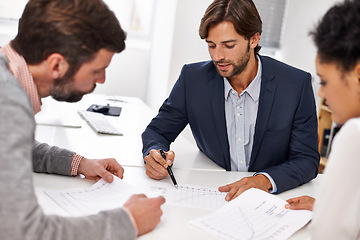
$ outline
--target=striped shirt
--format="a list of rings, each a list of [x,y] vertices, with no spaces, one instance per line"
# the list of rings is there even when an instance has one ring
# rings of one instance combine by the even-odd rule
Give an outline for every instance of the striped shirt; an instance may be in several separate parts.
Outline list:
[[[244,172],[248,171],[253,144],[259,100],[261,84],[262,70],[261,60],[257,57],[258,63],[258,67],[256,76],[245,90],[243,90],[240,94],[235,91],[230,84],[227,78],[223,78],[224,82],[225,110],[226,122],[229,145],[231,166],[231,171],[240,171]],[[272,177],[267,172],[259,172],[254,174],[256,175],[261,174],[266,176],[272,184],[272,188],[270,193],[274,193],[278,190],[276,184]]]
[[[41,109],[41,100],[38,93],[37,88],[32,75],[24,58],[20,55],[13,49],[9,43],[0,49],[0,52],[5,55],[8,60],[9,64],[9,69],[19,82],[29,97],[33,108],[34,114],[38,113]],[[80,162],[83,157],[78,154],[74,154],[72,161],[71,170],[71,175],[78,175],[78,169]]]

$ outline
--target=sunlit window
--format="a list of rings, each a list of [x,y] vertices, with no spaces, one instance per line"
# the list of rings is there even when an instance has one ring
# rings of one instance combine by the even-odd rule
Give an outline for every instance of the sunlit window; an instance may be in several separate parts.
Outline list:
[[[153,15],[155,0],[105,0],[109,7],[113,10],[122,26],[129,34],[146,37],[150,35],[152,23],[153,23]]]

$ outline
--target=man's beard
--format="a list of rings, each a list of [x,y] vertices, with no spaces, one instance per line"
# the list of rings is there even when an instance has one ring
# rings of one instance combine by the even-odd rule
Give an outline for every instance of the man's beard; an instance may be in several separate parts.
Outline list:
[[[55,100],[60,101],[72,102],[76,102],[80,101],[85,94],[93,92],[96,86],[96,84],[94,84],[94,86],[90,91],[86,92],[82,92],[74,90],[73,89],[74,76],[65,76],[61,78],[54,79],[54,86],[51,91],[50,94]]]
[[[229,78],[239,74],[243,72],[246,68],[250,59],[250,46],[248,46],[248,48],[244,55],[242,56],[238,59],[236,59],[236,62],[229,61],[225,59],[221,59],[220,61],[213,61],[217,70],[219,74],[223,77]],[[217,66],[220,62],[220,64],[226,63],[224,64],[230,64],[233,66],[233,70],[230,72],[224,72],[219,70]]]

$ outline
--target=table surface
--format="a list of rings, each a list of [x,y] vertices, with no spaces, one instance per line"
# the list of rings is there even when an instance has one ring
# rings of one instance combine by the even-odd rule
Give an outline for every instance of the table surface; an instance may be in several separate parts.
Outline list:
[[[123,166],[143,166],[142,147],[141,135],[152,118],[156,116],[156,112],[152,110],[143,102],[140,99],[132,97],[107,97],[103,95],[91,94],[85,96],[79,103],[72,103],[58,102],[49,97],[43,100],[42,111],[35,116],[38,123],[36,130],[36,139],[41,142],[45,142],[51,145],[62,147],[76,152],[89,158],[105,158],[109,157],[114,158]],[[204,154],[200,152],[196,146],[180,134],[176,141],[170,146],[176,155],[176,159],[174,163],[174,168],[222,171],[226,171],[225,170],[207,158]],[[86,109],[92,104],[98,104],[105,105],[108,103],[112,106],[117,106],[122,107],[120,117],[104,116],[116,127],[123,132],[123,136],[116,136],[96,133],[80,116],[77,111]],[[82,127],[73,127],[53,126],[43,125],[51,123],[78,126]],[[106,100],[115,98],[126,102],[112,101]]]
[[[141,239],[169,239],[169,235],[173,239],[205,239],[210,240],[218,238],[190,224],[189,221],[212,212],[209,210],[171,205],[166,203],[162,206],[163,214],[160,224],[153,231],[138,238]],[[46,214],[55,214],[67,216],[66,212],[57,205],[42,192],[43,189],[62,189],[85,188],[89,187],[96,182],[80,177],[70,177],[46,174],[38,174],[34,173],[34,183],[39,201]],[[188,184],[214,188],[236,181],[244,177],[253,175],[247,172],[232,172],[204,170],[203,171],[184,169],[174,169],[174,174],[179,184]],[[138,189],[147,189],[148,185],[152,185],[152,181],[158,181],[149,178],[145,173],[144,167],[124,167],[124,181]],[[279,197],[284,200],[292,197],[304,195],[314,196],[319,185],[322,175],[319,175],[317,178],[308,183],[293,189],[277,195]],[[308,235],[306,226],[294,234],[290,239],[296,240],[299,239],[306,239]],[[169,177],[159,181],[169,184],[170,187],[173,185]]]
[[[85,96],[79,103],[69,103],[57,102],[49,98],[43,100],[42,111],[36,115],[37,122],[36,139],[42,142],[72,150],[89,158],[97,158],[114,157],[124,168],[124,181],[140,189],[144,188],[156,180],[147,177],[143,166],[141,134],[156,113],[138,98],[128,97],[108,96],[91,94]],[[227,172],[207,158],[197,147],[180,135],[170,147],[176,154],[173,170],[179,184],[188,184],[216,188],[253,174],[248,172]],[[143,240],[152,239],[218,239],[218,238],[190,224],[189,221],[209,213],[209,210],[177,206],[166,204],[162,206],[163,214],[161,221],[155,230],[138,238]],[[47,214],[67,215],[62,209],[42,193],[42,189],[64,189],[89,187],[96,182],[80,177],[68,177],[56,175],[34,173],[34,184],[40,204]],[[90,127],[79,115],[76,111],[86,109],[92,104],[100,104],[104,105],[108,103],[112,106],[120,106],[122,110],[119,117],[105,116],[111,123],[123,132],[124,136],[114,136],[95,133]],[[276,195],[285,200],[296,196],[307,195],[315,197],[322,175],[318,175],[318,177],[310,182],[294,189]],[[290,239],[306,239],[308,235],[306,226],[293,235]],[[173,185],[169,177],[159,181]],[[53,126],[43,125],[48,123],[58,125],[68,125],[77,127]]]

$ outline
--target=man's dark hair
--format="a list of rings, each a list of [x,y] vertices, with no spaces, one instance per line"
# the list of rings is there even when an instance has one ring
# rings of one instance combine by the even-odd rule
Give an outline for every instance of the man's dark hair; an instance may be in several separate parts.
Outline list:
[[[342,71],[347,72],[353,69],[360,60],[360,0],[348,0],[337,4],[328,10],[328,11],[323,17],[315,28],[310,34],[312,36],[317,49],[319,60],[324,63],[335,63]]]
[[[50,54],[57,53],[63,55],[70,65],[70,73],[75,74],[82,64],[92,60],[100,49],[104,48],[110,51],[118,53],[125,49],[125,43],[126,35],[114,14],[102,0],[30,0],[26,6],[19,22],[18,34],[12,42],[12,47],[22,56],[28,64],[37,64],[46,59]]]
[[[224,21],[228,21],[232,23],[237,33],[249,40],[252,36],[258,32],[261,36],[262,30],[262,21],[258,12],[255,5],[252,0],[215,0],[207,9],[201,21],[199,29],[199,34],[202,39],[206,39],[208,36],[208,32],[210,28]],[[258,53],[261,48],[258,44],[255,48],[255,53]]]

